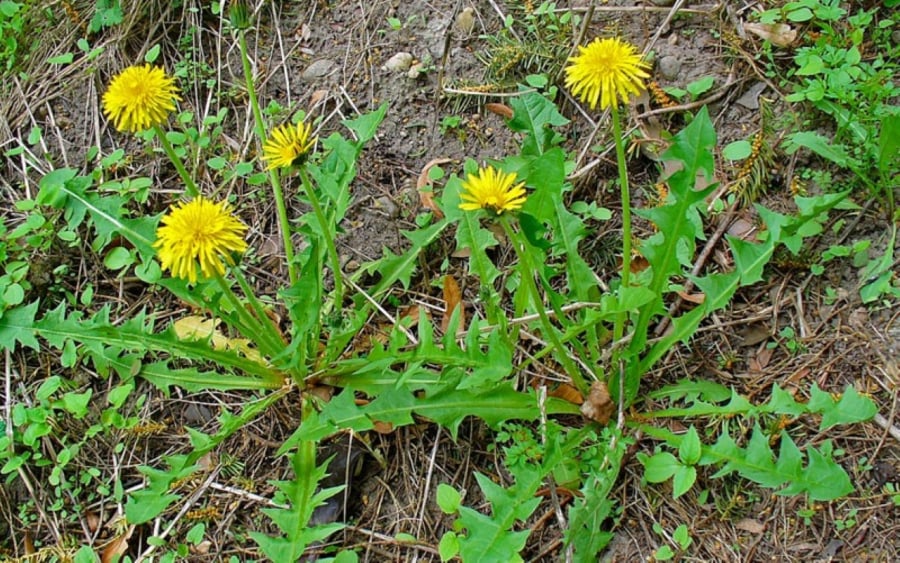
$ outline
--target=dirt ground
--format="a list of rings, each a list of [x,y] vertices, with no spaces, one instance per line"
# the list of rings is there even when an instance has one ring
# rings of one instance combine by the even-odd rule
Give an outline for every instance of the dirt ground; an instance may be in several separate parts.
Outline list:
[[[690,345],[676,349],[643,382],[650,389],[690,375],[716,380],[750,397],[764,398],[773,385],[806,390],[813,383],[834,392],[851,383],[877,400],[882,419],[820,434],[815,426],[795,428],[794,438],[815,444],[828,437],[846,454],[841,459],[857,490],[849,498],[808,508],[802,498],[784,498],[737,478],[713,479],[701,472],[699,486],[675,502],[668,487],[642,484],[642,466],[631,457],[614,492],[620,509],[605,561],[645,561],[668,540],[652,529],[655,523],[670,533],[679,524],[688,524],[693,541],[684,561],[900,561],[900,509],[880,488],[900,480],[900,423],[896,417],[900,328],[896,303],[864,308],[858,299],[858,271],[845,264],[819,277],[787,259],[770,267],[766,282],[740,292],[730,309],[708,320]],[[523,22],[529,2],[482,0],[322,0],[257,2],[258,32],[250,36],[262,98],[320,119],[319,136],[341,129],[340,120],[390,104],[387,117],[363,156],[339,250],[347,267],[379,257],[384,246],[399,252],[421,206],[415,184],[424,167],[439,158],[448,172],[460,172],[463,160],[499,158],[517,151],[517,140],[487,103],[502,103],[529,74],[559,68],[524,56],[503,69],[502,50],[488,38],[498,34],[507,16]],[[44,128],[42,144],[31,148],[36,159],[10,158],[3,165],[4,215],[16,219],[13,202],[35,194],[37,179],[52,166],[84,166],[88,149],[122,147],[134,155],[125,172],[159,178],[148,205],[162,210],[175,192],[176,175],[161,156],[113,131],[100,113],[99,100],[107,79],[160,43],[162,65],[184,68],[182,109],[194,110],[198,121],[228,106],[223,139],[236,159],[251,160],[254,150],[237,47],[205,2],[170,3],[126,0],[126,22],[91,38],[104,51],[92,61],[81,55],[67,66],[33,62],[28,74],[15,80],[1,101],[0,139],[6,148],[21,143],[35,124]],[[331,468],[336,483],[350,482],[347,494],[318,513],[321,522],[337,518],[350,524],[328,544],[359,548],[361,561],[439,561],[436,544],[452,523],[433,502],[436,486],[442,482],[475,494],[474,471],[495,475],[500,462],[489,448],[492,431],[470,419],[454,443],[446,431],[427,423],[328,445],[322,456],[337,451],[345,467]],[[740,31],[752,3],[673,2],[647,2],[571,0],[558,6],[582,14],[595,3],[587,38],[615,32],[653,53],[653,80],[663,87],[683,87],[700,78],[712,76],[715,84],[697,102],[663,112],[646,94],[630,109],[628,125],[653,138],[683,127],[683,112],[709,104],[721,145],[750,135],[761,125],[760,97],[773,100],[774,113],[786,111],[781,90],[761,71],[759,40]],[[591,150],[609,140],[603,117],[580,106],[560,89],[561,110],[573,121],[563,129],[567,147],[578,155],[572,197],[618,210],[614,156]],[[130,445],[121,461],[131,484],[138,483],[137,464],[150,464],[187,444],[180,427],[209,428],[221,404],[238,403],[238,397],[215,393],[164,399],[147,384],[146,417],[166,422],[172,432]],[[288,463],[272,454],[296,426],[296,409],[284,404],[227,443],[228,454],[242,461],[244,476],[262,498],[274,492],[268,481],[289,475]],[[196,561],[247,559],[254,551],[244,532],[267,525],[257,500],[210,488],[205,504],[220,514],[208,523],[209,552],[191,556]],[[203,189],[226,189],[248,202],[240,211],[253,219],[249,245],[259,249],[260,262],[251,270],[264,290],[287,278],[271,202],[240,180],[221,187],[212,170],[200,171]],[[38,61],[74,49],[93,4],[61,2],[50,7],[64,15],[41,45]],[[528,561],[562,561],[562,529],[548,500],[528,524],[533,531],[523,557]],[[105,278],[98,257],[42,257],[88,270],[106,297],[136,311],[154,298],[142,286]],[[618,227],[612,220],[584,244],[603,279],[614,277]],[[0,538],[9,530],[8,554],[22,548],[18,506],[32,492],[5,486],[0,503]],[[659,171],[651,151],[636,150],[631,165],[636,207],[651,199]],[[794,168],[808,163],[776,152],[778,178],[772,178],[762,203],[781,209],[790,207],[789,179]],[[888,223],[876,204],[846,219],[859,221],[849,240],[868,237],[882,244]],[[23,354],[16,360],[37,382],[53,359]],[[791,352],[776,336],[786,325],[797,329],[800,348]],[[111,443],[90,454],[97,464],[111,463]],[[398,53],[409,53],[421,72],[396,64]],[[415,287],[422,300],[438,294],[437,287]],[[420,543],[407,545],[394,539],[398,533],[413,534]],[[841,288],[837,300],[826,304],[826,287]],[[452,249],[450,241],[434,258],[443,261]],[[639,451],[652,451],[652,441],[638,442]],[[722,164],[721,180],[735,173]]]

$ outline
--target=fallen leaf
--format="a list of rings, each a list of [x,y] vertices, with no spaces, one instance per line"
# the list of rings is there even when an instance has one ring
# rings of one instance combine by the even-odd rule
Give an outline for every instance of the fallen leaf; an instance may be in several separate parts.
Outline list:
[[[373,421],[373,430],[380,434],[389,434],[393,432],[394,428],[393,424],[389,422],[377,421]]]
[[[562,399],[577,405],[582,405],[584,402],[584,398],[581,392],[577,390],[574,386],[564,383],[563,383],[548,392],[548,396]]]
[[[742,339],[741,346],[750,347],[754,346],[768,339],[771,335],[770,329],[765,324],[755,323],[740,332],[740,333]]]
[[[514,114],[513,110],[508,106],[504,104],[500,103],[487,103],[484,108],[493,113],[506,119],[513,119]]]
[[[319,399],[323,402],[327,402],[330,401],[333,395],[334,389],[331,385],[315,385],[308,389],[308,392],[313,396]]]
[[[323,100],[327,97],[328,93],[329,93],[327,89],[318,89],[313,92],[310,96],[308,107],[312,108],[319,104]]]
[[[108,543],[106,545],[101,554],[101,563],[109,563],[116,560],[127,552],[129,546],[128,542],[136,526],[130,525],[124,533],[113,539]]]
[[[759,229],[750,219],[743,217],[738,217],[729,225],[727,231],[730,236],[747,241],[751,241],[755,240]]]
[[[584,416],[601,424],[607,424],[616,408],[611,399],[608,388],[605,382],[595,381],[592,385],[587,400],[581,405],[581,411]]]
[[[683,291],[678,291],[677,294],[685,301],[696,304],[700,304],[704,303],[705,299],[705,294],[701,293],[687,293]]]
[[[797,37],[797,31],[787,24],[782,23],[772,24],[767,24],[752,22],[748,22],[743,25],[745,30],[779,47],[787,47],[794,43]]]
[[[211,345],[213,349],[220,350],[226,347],[228,339],[216,329],[219,323],[219,319],[208,319],[204,317],[196,315],[189,315],[173,322],[173,328],[177,336],[181,340],[205,340],[211,337]]]
[[[749,371],[758,373],[763,372],[771,360],[774,350],[770,348],[765,348],[757,353],[756,357],[750,358],[748,362]]]
[[[84,517],[85,522],[88,529],[91,533],[96,532],[99,528],[101,523],[99,517],[96,512],[91,511],[87,511]]]
[[[35,555],[36,551],[31,534],[30,530],[26,530],[24,533],[23,544],[23,551],[26,556]]]
[[[208,555],[212,547],[212,542],[208,540],[204,540],[198,544],[190,547],[191,553],[199,555]]]
[[[417,326],[420,318],[420,307],[417,305],[412,305],[401,309],[399,319],[397,320],[409,319],[409,323],[405,325],[408,328],[413,328]],[[425,309],[425,314],[426,318],[431,318],[429,311]]]
[[[460,307],[458,331],[465,331],[465,312],[460,287],[451,274],[444,277],[443,292],[443,298],[445,302],[445,308],[441,323],[441,328],[442,332],[446,333],[452,316],[456,308]]]
[[[430,169],[435,166],[452,162],[452,159],[446,158],[438,158],[430,161],[424,166],[418,177],[416,187],[419,194],[420,202],[420,206],[430,210],[434,213],[435,218],[441,219],[445,216],[442,211],[433,199],[433,192],[431,188],[431,181],[429,175]]]
[[[735,528],[742,530],[755,534],[762,534],[765,530],[765,525],[757,520],[749,518],[744,518],[735,523]]]

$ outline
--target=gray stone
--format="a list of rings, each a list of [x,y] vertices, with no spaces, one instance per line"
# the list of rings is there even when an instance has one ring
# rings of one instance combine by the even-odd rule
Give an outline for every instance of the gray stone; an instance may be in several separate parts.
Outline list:
[[[326,76],[335,70],[336,66],[333,61],[326,59],[321,59],[313,62],[301,73],[301,78],[305,80],[312,80],[324,77]]]
[[[392,56],[384,65],[382,68],[389,71],[399,72],[408,70],[413,62],[414,58],[412,54],[408,52],[403,52],[401,51]]]
[[[682,64],[681,61],[678,57],[672,55],[668,55],[658,59],[657,68],[661,76],[667,80],[673,80],[678,79]]]

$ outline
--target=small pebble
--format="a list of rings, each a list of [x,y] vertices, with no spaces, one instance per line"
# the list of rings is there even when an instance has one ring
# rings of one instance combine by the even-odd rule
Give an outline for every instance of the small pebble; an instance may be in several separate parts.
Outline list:
[[[312,63],[302,72],[301,77],[302,79],[309,80],[321,78],[331,73],[335,66],[333,61],[326,59],[320,59]]]
[[[394,55],[383,65],[382,69],[390,71],[397,72],[408,70],[412,64],[414,59],[413,54],[406,52],[399,52]]]
[[[419,77],[423,72],[425,67],[423,63],[418,62],[411,65],[407,73],[408,78],[415,79]]]
[[[455,20],[454,27],[456,31],[465,36],[469,35],[474,31],[475,22],[474,9],[470,7],[465,7],[457,16]]]
[[[659,59],[657,68],[661,76],[667,80],[674,80],[679,77],[679,75],[682,65],[681,60],[677,57],[670,54]]]
[[[382,213],[386,214],[389,218],[394,219],[399,216],[399,208],[389,196],[382,196],[374,199],[374,207]]]

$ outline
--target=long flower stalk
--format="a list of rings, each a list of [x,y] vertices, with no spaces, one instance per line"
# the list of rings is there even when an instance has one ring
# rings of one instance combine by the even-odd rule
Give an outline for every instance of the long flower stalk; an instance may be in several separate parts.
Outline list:
[[[266,335],[267,332],[260,322],[248,311],[221,274],[217,273],[213,276],[226,299],[234,310],[237,316],[239,321],[243,326],[242,335],[249,337],[250,336]],[[283,348],[274,343],[268,337],[256,338],[256,343],[264,355],[271,357],[276,356]]]
[[[273,189],[276,208],[288,269],[290,284],[295,284],[299,278],[291,236],[291,228],[283,191],[278,170],[270,167],[269,172],[270,183]],[[243,69],[247,88],[248,95],[254,118],[256,132],[260,143],[264,143],[266,138],[266,128],[256,95],[255,86],[244,29],[239,29],[237,32]]]
[[[262,330],[259,336],[266,339],[273,348],[283,352],[285,344],[275,325],[266,313],[264,307],[247,281],[240,268],[234,267],[231,270],[247,300]]]
[[[326,218],[324,211],[309,177],[305,166],[301,166],[299,169],[302,185],[319,224],[325,244],[333,273],[335,294],[334,301],[334,306],[339,309],[343,302],[343,287],[344,285],[339,256],[335,243],[335,236]]]
[[[630,199],[630,195],[623,136],[617,103],[610,106],[613,126],[613,135],[616,152],[619,176],[620,194],[622,210],[622,248],[623,252],[620,294],[629,287],[630,282],[632,249],[632,233]],[[613,333],[614,342],[618,343],[623,336],[625,324],[627,320],[627,311],[620,311],[616,316]]]
[[[166,133],[159,125],[152,125],[157,138],[162,146],[164,151],[172,162],[185,185],[187,195],[192,198],[199,196],[200,192],[191,176],[184,165],[182,160],[177,154],[167,138]]]
[[[582,392],[587,394],[589,387],[583,377],[580,370],[573,360],[569,357],[544,307],[541,297],[534,280],[534,276],[537,270],[529,251],[528,242],[522,233],[516,231],[509,222],[508,217],[504,214],[499,217],[500,223],[510,240],[514,242],[514,247],[519,259],[519,267],[521,283],[529,294],[533,305],[543,326],[545,335],[553,349],[558,351],[557,357],[577,388]]]

